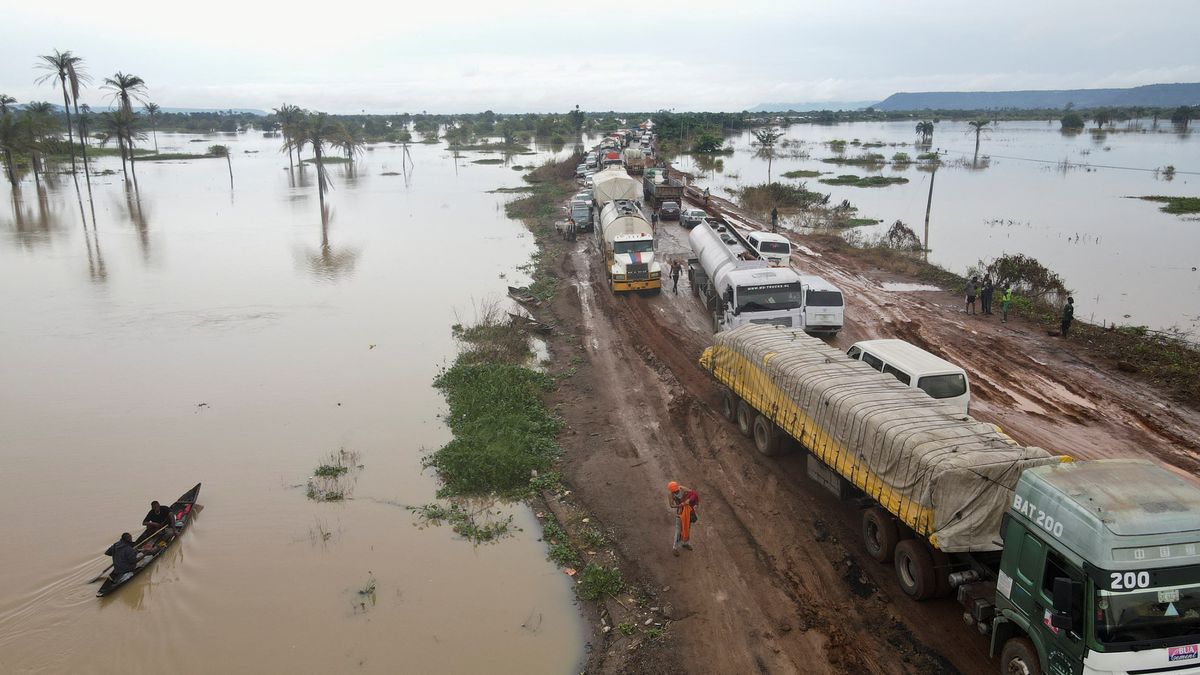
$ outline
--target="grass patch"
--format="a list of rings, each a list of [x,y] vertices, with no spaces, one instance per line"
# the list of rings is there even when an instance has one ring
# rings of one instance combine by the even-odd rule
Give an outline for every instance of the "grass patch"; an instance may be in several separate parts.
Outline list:
[[[398,176],[403,175],[399,172],[389,171],[387,172],[383,172],[379,175],[384,176]]]
[[[735,191],[742,206],[750,210],[758,212],[766,212],[777,206],[781,208],[804,208],[828,202],[828,195],[808,190],[804,184],[798,186],[775,182],[771,183],[745,187]]]
[[[484,159],[473,160],[470,162],[474,164],[485,165],[500,165],[504,163],[504,159],[488,158]]]
[[[218,155],[210,154],[178,153],[162,153],[136,157],[136,161],[140,162],[145,161],[157,161],[180,160],[197,159],[216,158]]]
[[[1159,209],[1167,213],[1179,215],[1200,213],[1200,197],[1151,196],[1142,196],[1137,199],[1156,202],[1165,204]]]
[[[344,157],[332,156],[323,156],[319,162],[323,164],[341,164],[350,163],[351,160]],[[316,157],[303,160],[303,162],[313,164],[317,163]]]
[[[498,520],[488,520],[480,516],[500,515],[497,511],[494,515],[487,507],[473,512],[457,502],[452,502],[447,506],[435,503],[410,508],[426,525],[437,525],[448,524],[452,526],[453,531],[476,545],[493,542],[510,534],[513,519],[511,515]]]
[[[351,495],[355,481],[355,473],[362,468],[359,453],[341,448],[337,451],[332,453],[319,464],[307,482],[306,494],[309,499],[324,502],[344,500]]]
[[[534,186],[520,186],[516,187],[504,187],[486,191],[491,194],[517,194],[526,193],[534,190]]]
[[[458,144],[452,143],[448,145],[448,149],[462,151],[490,151],[517,154],[527,154],[533,152],[528,146],[518,143],[490,143],[485,141],[477,144]]]
[[[830,185],[861,187],[885,187],[896,184],[904,184],[910,182],[907,178],[892,176],[872,176],[862,177],[855,175],[845,174],[840,175],[835,178],[821,179],[819,183]]]
[[[822,162],[843,165],[860,165],[864,166],[881,165],[887,163],[884,155],[876,153],[864,153],[856,157],[830,157],[821,160]]]
[[[809,170],[794,170],[783,173],[782,176],[786,178],[796,179],[801,178],[810,178],[817,177],[823,174],[825,172]]]
[[[857,227],[874,225],[883,222],[881,219],[862,218],[858,217],[853,217],[846,220],[846,227]]]
[[[578,593],[583,599],[595,601],[618,593],[625,587],[620,570],[616,568],[609,568],[596,564],[589,564],[581,574],[578,586]]]

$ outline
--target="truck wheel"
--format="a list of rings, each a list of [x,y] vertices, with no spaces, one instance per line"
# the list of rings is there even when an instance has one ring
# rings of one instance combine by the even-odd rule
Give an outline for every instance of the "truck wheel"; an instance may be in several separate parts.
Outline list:
[[[751,437],[753,434],[753,426],[754,412],[745,400],[739,400],[737,407],[737,422],[739,430],[744,437]]]
[[[890,514],[880,507],[873,507],[864,511],[862,524],[864,541],[868,553],[872,558],[881,563],[892,562],[896,548],[899,541],[899,533],[895,521]]]
[[[781,433],[774,423],[763,415],[759,414],[754,418],[753,427],[753,436],[756,447],[761,454],[768,457],[780,454],[781,445],[779,437]]]
[[[898,543],[895,548],[895,556],[894,563],[898,580],[903,591],[912,598],[919,601],[933,597],[936,590],[936,583],[932,556],[928,547],[920,539],[908,539]]]
[[[722,392],[722,396],[721,415],[728,421],[735,422],[737,418],[738,397],[729,388],[724,388]]]
[[[1000,660],[1000,675],[1041,675],[1041,670],[1035,647],[1029,639],[1024,637],[1017,637],[1007,641],[1002,650]]]

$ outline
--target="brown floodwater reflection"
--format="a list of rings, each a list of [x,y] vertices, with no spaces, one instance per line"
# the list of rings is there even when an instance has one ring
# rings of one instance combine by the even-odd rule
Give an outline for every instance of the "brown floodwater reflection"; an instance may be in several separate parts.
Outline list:
[[[319,209],[313,167],[289,171],[278,140],[250,134],[219,139],[233,147],[234,191],[222,160],[138,164],[138,189],[125,185],[115,159],[96,161],[96,168],[118,170],[93,179],[93,202],[65,176],[37,190],[27,181],[0,214],[0,508],[4,546],[0,556],[0,672],[464,672],[561,673],[577,669],[584,652],[584,631],[568,578],[547,561],[536,521],[525,507],[496,507],[515,516],[516,537],[474,548],[445,528],[421,528],[407,507],[433,501],[436,484],[420,467],[420,456],[450,439],[439,417],[446,405],[429,383],[456,352],[449,326],[471,318],[478,303],[499,297],[532,251],[532,238],[503,214],[504,195],[486,191],[521,184],[520,171],[453,160],[442,147],[410,146],[415,165],[402,170],[401,149],[377,145],[353,169],[333,165],[327,211]],[[151,499],[168,502],[200,480],[202,507],[183,536],[148,572],[104,600],[86,582],[109,563],[100,553],[125,530],[135,530]],[[342,447],[361,454],[352,499],[318,504],[306,498],[304,482],[321,460]],[[162,151],[191,151],[190,136],[159,134]]]

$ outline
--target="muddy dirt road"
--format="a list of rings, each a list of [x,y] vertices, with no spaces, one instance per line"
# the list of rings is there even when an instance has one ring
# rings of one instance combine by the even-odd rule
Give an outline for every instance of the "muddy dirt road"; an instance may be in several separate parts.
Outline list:
[[[566,282],[552,307],[563,329],[554,346],[559,358],[583,357],[569,387],[561,387],[556,400],[566,421],[564,474],[588,509],[611,530],[634,577],[672,607],[674,619],[663,653],[638,656],[624,666],[638,671],[891,673],[992,672],[998,667],[987,655],[987,641],[963,626],[953,600],[914,603],[898,589],[891,568],[868,558],[859,537],[860,513],[807,480],[801,454],[765,459],[717,413],[717,389],[695,363],[711,339],[711,320],[682,280],[677,296],[668,289],[659,297],[613,296],[596,266],[594,244],[581,238],[562,257],[557,271]],[[1019,320],[1000,325],[999,317],[964,317],[955,294],[938,291],[884,291],[883,282],[897,281],[806,240],[811,254],[798,254],[793,264],[826,277],[845,291],[849,326],[831,342],[844,348],[857,339],[888,336],[908,339],[965,366],[974,382],[973,414],[998,424],[1019,441],[1077,457],[1150,456],[1188,473],[1200,466],[1196,443],[1200,415],[1169,404],[1140,382],[1076,357],[1064,343]],[[667,507],[665,483],[672,478],[697,489],[702,497],[695,551],[671,556],[672,514]],[[687,254],[687,231],[669,223],[660,228],[660,253],[667,259]]]

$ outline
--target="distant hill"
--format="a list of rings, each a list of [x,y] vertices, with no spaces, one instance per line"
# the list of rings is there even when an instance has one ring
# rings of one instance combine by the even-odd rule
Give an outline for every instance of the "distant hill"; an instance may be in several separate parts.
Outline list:
[[[749,109],[749,112],[785,112],[789,111],[804,112],[826,110],[840,111],[859,110],[863,109],[874,104],[874,101],[827,101],[823,102],[777,103],[763,103]]]
[[[1169,107],[1200,104],[1200,83],[1176,83],[1147,85],[1130,88],[977,92],[897,92],[873,106],[877,109],[888,111],[927,110],[1046,109],[1062,109],[1069,103],[1078,108],[1143,106],[1156,107]]]

